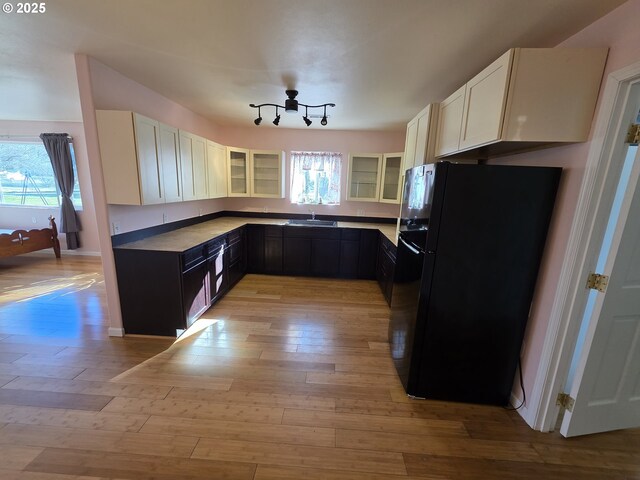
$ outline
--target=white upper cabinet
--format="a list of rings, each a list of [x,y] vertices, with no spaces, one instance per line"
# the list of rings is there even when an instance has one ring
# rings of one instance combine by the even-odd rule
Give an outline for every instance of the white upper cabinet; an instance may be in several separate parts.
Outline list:
[[[264,151],[250,150],[250,170],[251,174],[250,183],[250,194],[252,197],[273,198],[284,198],[285,191],[284,190],[284,153],[276,151]]]
[[[384,157],[380,154],[351,154],[349,158],[349,165],[347,179],[347,200],[356,201],[364,201],[375,202],[379,201],[382,167],[382,159]]]
[[[181,167],[179,143],[179,134],[178,129],[159,123],[159,137],[158,142],[161,162],[164,191],[166,203],[177,202],[182,201],[182,188]]]
[[[159,122],[130,111],[97,110],[96,115],[103,173],[107,200],[108,204],[139,205],[165,203],[164,189],[163,168],[159,152]]]
[[[379,201],[382,203],[400,203],[401,187],[401,179],[404,172],[403,167],[403,154],[401,153],[383,154],[382,172],[381,183],[379,194]]]
[[[460,134],[464,105],[466,85],[463,85],[440,104],[440,108],[437,126],[437,132],[435,150],[435,156],[442,156],[459,150]]]
[[[183,191],[183,201],[204,199],[208,198],[207,171],[207,141],[203,138],[185,131],[180,131],[180,145]]]
[[[228,189],[228,197],[246,197],[250,196],[250,191],[249,184],[250,178],[249,155],[249,150],[232,147],[227,147]]]
[[[436,144],[436,156],[486,157],[520,151],[556,142],[579,142],[587,140],[596,103],[607,55],[607,49],[517,48],[508,51],[444,101],[441,105]]]
[[[509,50],[467,83],[465,93],[459,144],[459,150],[495,141],[500,138],[507,96],[507,91],[511,62],[514,50]]]
[[[430,104],[420,112],[408,123],[405,143],[404,162],[402,166],[402,174],[407,169],[427,163],[433,163],[434,159],[435,135],[437,126],[438,108],[437,104]]]
[[[226,154],[226,148],[223,146],[211,141],[207,141],[207,172],[208,190],[209,198],[221,198],[227,196],[227,177]]]

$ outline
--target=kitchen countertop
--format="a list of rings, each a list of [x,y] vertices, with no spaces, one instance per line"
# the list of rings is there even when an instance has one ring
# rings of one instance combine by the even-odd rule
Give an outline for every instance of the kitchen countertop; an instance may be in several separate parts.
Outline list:
[[[132,249],[177,252],[182,252],[216,237],[227,233],[246,224],[258,224],[283,226],[287,224],[288,218],[262,218],[240,217],[222,217],[147,238],[115,247],[121,249]],[[348,228],[377,229],[389,239],[396,246],[396,224],[349,222],[337,222],[337,228]],[[298,226],[297,228],[310,228],[306,226]],[[330,227],[314,227],[318,228],[332,228]]]

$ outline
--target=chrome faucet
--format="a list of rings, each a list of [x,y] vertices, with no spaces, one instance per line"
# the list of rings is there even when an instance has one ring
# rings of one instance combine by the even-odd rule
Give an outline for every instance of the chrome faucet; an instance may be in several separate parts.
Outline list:
[[[311,211],[311,220],[315,220],[315,211]]]

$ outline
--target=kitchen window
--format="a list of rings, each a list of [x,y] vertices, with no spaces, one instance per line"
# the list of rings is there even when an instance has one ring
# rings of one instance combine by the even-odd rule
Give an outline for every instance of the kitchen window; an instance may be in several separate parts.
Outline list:
[[[298,204],[317,204],[340,205],[340,195],[342,154],[333,152],[291,152],[292,161],[291,176],[291,202]]]
[[[41,141],[35,140],[29,142],[21,141],[0,141],[0,205],[32,207],[55,207],[60,206],[60,193],[58,189],[50,159]],[[75,180],[72,201],[76,208],[82,208],[73,144],[70,144]]]

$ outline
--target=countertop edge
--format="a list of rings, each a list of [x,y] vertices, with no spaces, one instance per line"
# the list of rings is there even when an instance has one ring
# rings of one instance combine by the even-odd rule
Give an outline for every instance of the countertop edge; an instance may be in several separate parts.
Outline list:
[[[142,250],[181,253],[217,237],[227,234],[233,230],[250,224],[265,225],[286,226],[287,218],[272,218],[274,219],[245,217],[222,217],[205,222],[185,227],[143,239],[113,247],[114,250]],[[395,224],[348,222],[338,221],[336,227],[310,227],[314,228],[345,228],[376,229],[395,245],[397,245],[396,230]],[[192,241],[184,238],[185,235],[192,237]],[[296,226],[295,228],[311,228],[306,226]],[[179,245],[171,246],[171,243],[179,243]],[[178,236],[182,237],[180,239],[174,238]]]

